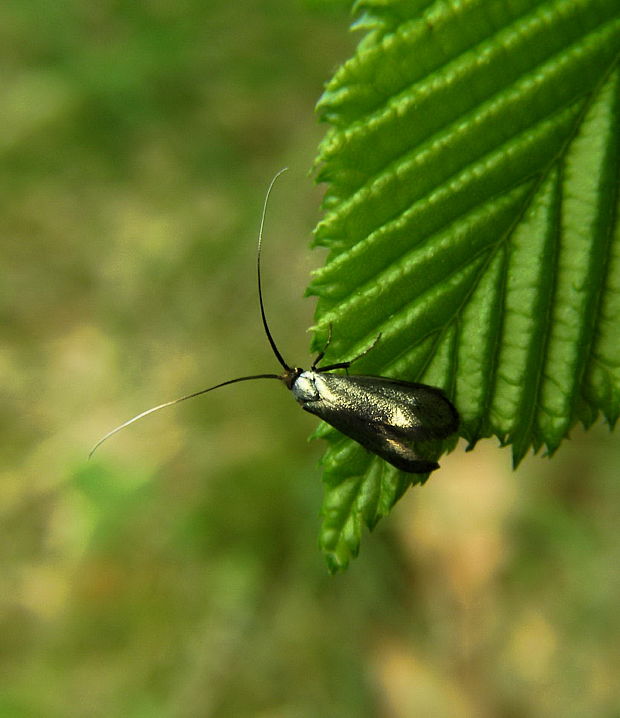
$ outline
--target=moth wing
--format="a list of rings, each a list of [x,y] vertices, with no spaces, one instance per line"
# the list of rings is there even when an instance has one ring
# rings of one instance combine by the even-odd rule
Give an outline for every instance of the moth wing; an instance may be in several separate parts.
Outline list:
[[[327,374],[315,375],[315,382],[321,399],[304,403],[303,408],[319,417],[372,452],[384,459],[400,470],[412,473],[425,473],[438,468],[438,463],[420,457],[404,440],[422,441],[450,436],[458,427],[458,414],[441,390],[426,385],[363,375],[346,376]]]
[[[389,406],[401,406],[405,414],[409,419],[409,424],[404,426],[398,420],[391,426],[396,433],[418,441],[446,438],[457,431],[459,424],[459,416],[454,406],[441,389],[429,385],[382,377],[358,375],[349,377],[354,385],[383,401]]]
[[[379,456],[397,468],[410,473],[425,473],[435,470],[439,466],[437,462],[425,460],[418,456],[412,448],[403,442],[403,438],[397,435],[386,426],[381,424],[376,424],[360,417],[359,415],[346,410],[331,411],[327,409],[307,404],[302,407],[307,411],[316,415],[350,438],[356,441],[370,451]]]
[[[320,389],[321,399],[333,409],[347,411],[365,417],[373,423],[383,425],[388,430],[398,436],[416,441],[445,438],[457,431],[459,423],[458,413],[453,405],[441,389],[423,384],[388,378],[364,375],[345,376],[332,374],[318,374],[317,385]]]
[[[388,432],[379,427],[376,436],[380,445],[374,448],[373,452],[397,468],[410,473],[425,473],[433,471],[440,467],[436,461],[431,461],[418,456],[414,450],[409,446],[402,442],[400,438]]]

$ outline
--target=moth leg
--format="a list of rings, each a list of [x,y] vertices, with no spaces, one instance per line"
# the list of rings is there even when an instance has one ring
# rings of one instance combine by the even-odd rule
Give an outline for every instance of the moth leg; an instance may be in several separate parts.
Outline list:
[[[312,367],[315,370],[321,372],[325,372],[337,369],[346,369],[367,354],[373,349],[375,348],[381,337],[381,331],[375,339],[372,344],[351,360],[330,365],[323,367],[317,367],[318,361],[321,360],[317,357]],[[330,335],[329,339],[331,340],[331,324],[330,327]],[[324,352],[318,356],[322,358]]]
[[[311,369],[313,370],[317,370],[317,365],[323,358],[331,342],[332,338],[332,323],[330,322],[328,326],[328,335],[327,340],[324,347],[321,352],[317,355],[312,364]]]

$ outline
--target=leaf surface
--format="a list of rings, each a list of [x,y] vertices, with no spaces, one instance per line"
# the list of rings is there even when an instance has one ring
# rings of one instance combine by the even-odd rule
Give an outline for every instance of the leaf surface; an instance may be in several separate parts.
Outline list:
[[[332,325],[333,337],[325,362],[341,361],[362,352],[381,331],[381,341],[354,370],[441,386],[455,402],[462,419],[461,433],[472,447],[480,438],[494,435],[511,447],[516,465],[530,449],[555,451],[577,420],[589,426],[601,412],[612,426],[620,413],[620,242],[618,220],[620,145],[620,6],[616,0],[480,0],[474,1],[366,0],[357,4],[364,36],[355,55],[336,72],[319,103],[319,113],[331,125],[318,153],[319,179],[327,183],[324,218],[315,231],[316,243],[330,249],[326,265],[316,272],[308,291],[318,296],[315,348],[320,350]],[[400,497],[411,480],[327,426],[316,431],[331,442],[324,461],[326,490],[321,543],[332,571],[344,567],[358,551],[363,524],[372,528]]]

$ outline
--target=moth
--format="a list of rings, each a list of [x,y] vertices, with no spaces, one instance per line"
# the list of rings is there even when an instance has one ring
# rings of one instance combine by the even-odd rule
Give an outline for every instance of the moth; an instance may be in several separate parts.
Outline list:
[[[331,340],[331,326],[325,348],[316,357],[309,370],[291,366],[285,361],[274,340],[265,314],[261,275],[261,253],[267,205],[274,183],[286,168],[276,174],[268,187],[262,211],[258,237],[257,262],[257,279],[260,313],[264,332],[275,357],[283,370],[280,374],[266,373],[235,378],[153,407],[137,415],[113,429],[101,438],[90,451],[89,458],[102,443],[116,433],[149,414],[231,384],[260,379],[275,379],[282,382],[305,411],[315,415],[398,469],[411,473],[428,473],[440,467],[437,462],[421,457],[410,444],[447,438],[458,430],[459,418],[457,410],[441,389],[423,384],[380,376],[339,374],[333,372],[347,369],[356,361],[373,349],[380,337],[368,348],[354,359],[319,367]]]

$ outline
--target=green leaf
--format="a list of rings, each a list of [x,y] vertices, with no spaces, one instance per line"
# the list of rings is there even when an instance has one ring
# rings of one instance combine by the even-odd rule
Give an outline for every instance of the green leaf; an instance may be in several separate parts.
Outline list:
[[[515,465],[532,448],[554,452],[578,420],[589,426],[601,412],[612,426],[620,412],[620,233],[618,222],[620,135],[620,5],[617,0],[481,0],[475,1],[365,0],[357,4],[365,34],[355,55],[336,72],[319,103],[319,113],[331,125],[318,154],[319,179],[327,183],[324,218],[316,230],[316,243],[330,248],[326,265],[316,272],[308,292],[319,296],[314,349],[320,349],[332,324],[334,337],[325,362],[341,361],[363,351],[381,331],[381,342],[355,366],[355,372],[395,376],[443,387],[454,401],[462,417],[461,433],[473,446],[479,438],[493,435],[512,447]],[[358,550],[363,523],[372,528],[409,486],[413,476],[401,474],[328,427],[316,432],[331,442],[324,461],[326,486],[321,543],[331,569],[341,569]]]

